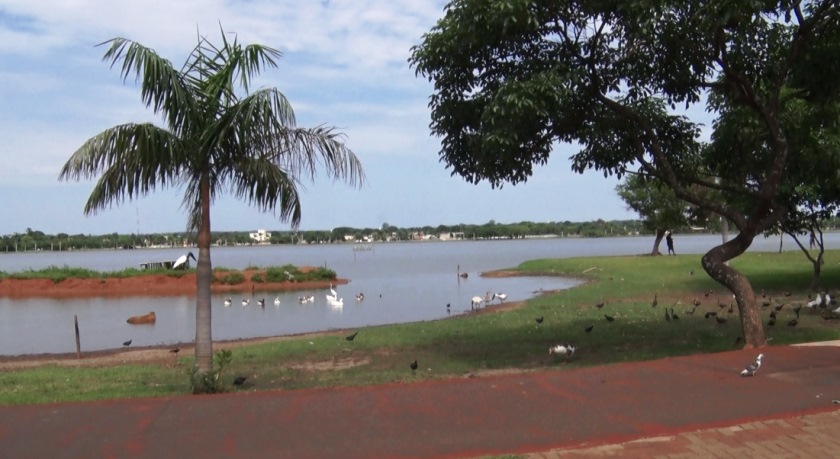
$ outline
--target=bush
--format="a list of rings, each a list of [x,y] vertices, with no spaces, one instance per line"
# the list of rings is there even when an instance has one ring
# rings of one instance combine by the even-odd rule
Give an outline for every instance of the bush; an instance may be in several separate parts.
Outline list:
[[[266,279],[265,275],[262,273],[256,272],[258,273],[254,273],[251,277],[251,281],[255,283],[263,283],[267,280]]]
[[[243,274],[238,272],[229,272],[224,274],[219,281],[220,283],[228,285],[236,285],[245,282],[245,278]]]
[[[221,375],[222,371],[232,360],[232,351],[228,350],[222,350],[214,353],[215,368],[207,372],[199,372],[196,366],[191,367],[188,371],[190,389],[193,394],[214,394],[227,392],[227,387],[221,380]]]

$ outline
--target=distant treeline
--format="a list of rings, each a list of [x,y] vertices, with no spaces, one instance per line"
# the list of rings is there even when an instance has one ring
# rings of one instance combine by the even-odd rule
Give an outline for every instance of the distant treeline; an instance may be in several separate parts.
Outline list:
[[[564,237],[587,238],[653,234],[645,229],[641,221],[634,220],[575,222],[524,222],[504,224],[491,221],[482,225],[470,224],[447,225],[401,228],[384,223],[380,228],[365,228],[337,227],[332,230],[290,231],[268,231],[271,236],[263,243],[252,238],[254,231],[212,232],[213,245],[222,246],[272,244],[372,243],[377,242],[447,239],[512,239],[534,237]],[[108,249],[126,249],[160,247],[178,247],[195,245],[195,235],[186,233],[122,234],[117,233],[98,235],[72,234],[60,233],[52,235],[28,228],[24,234],[17,233],[0,237],[0,251],[4,252],[44,250],[49,251]],[[691,228],[673,229],[688,232]]]

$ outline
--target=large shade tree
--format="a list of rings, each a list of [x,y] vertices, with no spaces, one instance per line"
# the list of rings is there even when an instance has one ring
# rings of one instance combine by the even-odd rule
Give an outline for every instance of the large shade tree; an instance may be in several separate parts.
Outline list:
[[[304,128],[296,126],[293,110],[285,96],[274,87],[250,91],[251,82],[264,68],[275,67],[281,52],[258,44],[241,45],[236,38],[228,39],[222,30],[222,46],[216,46],[202,36],[179,70],[152,49],[124,38],[116,38],[104,43],[108,47],[103,59],[120,68],[123,81],[134,76],[140,84],[142,101],[164,119],[165,127],[149,123],[128,123],[109,128],[87,140],[69,159],[60,171],[60,180],[98,179],[84,208],[85,213],[92,214],[125,200],[140,197],[162,187],[177,187],[183,191],[183,207],[188,213],[187,229],[196,232],[199,255],[197,260],[195,348],[196,368],[205,373],[213,369],[211,325],[211,293],[212,267],[210,254],[211,204],[221,193],[228,192],[263,211],[273,211],[282,220],[297,226],[302,218],[298,188],[302,179],[314,179],[317,171],[323,169],[330,178],[343,180],[352,185],[361,185],[364,179],[361,163],[345,145],[343,135],[329,127]]]
[[[703,254],[702,265],[710,276],[736,294],[746,346],[762,346],[766,342],[759,309],[749,280],[726,262],[745,252],[756,236],[781,221],[789,207],[778,199],[782,190],[794,187],[809,179],[796,172],[802,157],[791,148],[781,115],[790,104],[822,105],[840,98],[840,6],[837,1],[628,0],[624,1],[572,0],[537,2],[529,0],[451,0],[444,15],[413,50],[409,61],[416,71],[433,82],[431,132],[442,138],[441,159],[455,173],[474,183],[487,179],[493,186],[526,181],[535,165],[545,164],[557,142],[577,143],[581,149],[571,157],[574,171],[594,170],[621,176],[633,167],[669,186],[680,199],[721,216],[736,226],[738,235]],[[750,115],[737,121],[752,124],[763,133],[761,147],[718,156],[703,144],[699,119],[688,117],[706,108],[715,116],[740,110]],[[808,127],[805,135],[819,137],[820,124]],[[702,107],[710,91],[721,99]],[[717,140],[718,124],[712,125],[712,144]]]

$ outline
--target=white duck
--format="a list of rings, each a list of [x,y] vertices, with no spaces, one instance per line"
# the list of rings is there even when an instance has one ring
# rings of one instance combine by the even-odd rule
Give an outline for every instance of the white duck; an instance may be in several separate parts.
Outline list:
[[[565,356],[566,360],[568,360],[575,353],[576,347],[567,343],[565,344],[560,344],[553,346],[549,348],[549,355],[554,354]]]
[[[226,298],[224,301],[224,306],[227,307],[231,306],[232,302],[231,298]]]
[[[280,298],[278,297],[277,296],[274,300],[274,305],[276,306],[280,306],[281,302]]]
[[[244,307],[248,305],[250,303],[250,299],[244,299],[241,301],[241,305]]]
[[[503,302],[507,299],[508,295],[504,293],[496,293],[493,295],[493,299],[499,298],[500,300],[500,302]]]
[[[333,299],[328,301],[330,305],[334,308],[342,308],[343,306],[343,298],[336,298],[338,299]]]

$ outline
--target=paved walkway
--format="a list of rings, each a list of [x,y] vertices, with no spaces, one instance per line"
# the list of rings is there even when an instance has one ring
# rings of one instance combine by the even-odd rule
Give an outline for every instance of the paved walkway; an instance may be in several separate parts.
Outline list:
[[[457,458],[517,454],[551,458],[620,455],[627,457],[837,457],[840,453],[837,406],[831,400],[840,399],[840,347],[792,347],[782,346],[763,349],[765,363],[756,377],[742,378],[737,373],[756,356],[756,351],[737,351],[571,370],[563,369],[522,374],[352,388],[254,392],[211,396],[188,396],[0,408],[0,458],[71,457],[130,458],[134,457]]]

